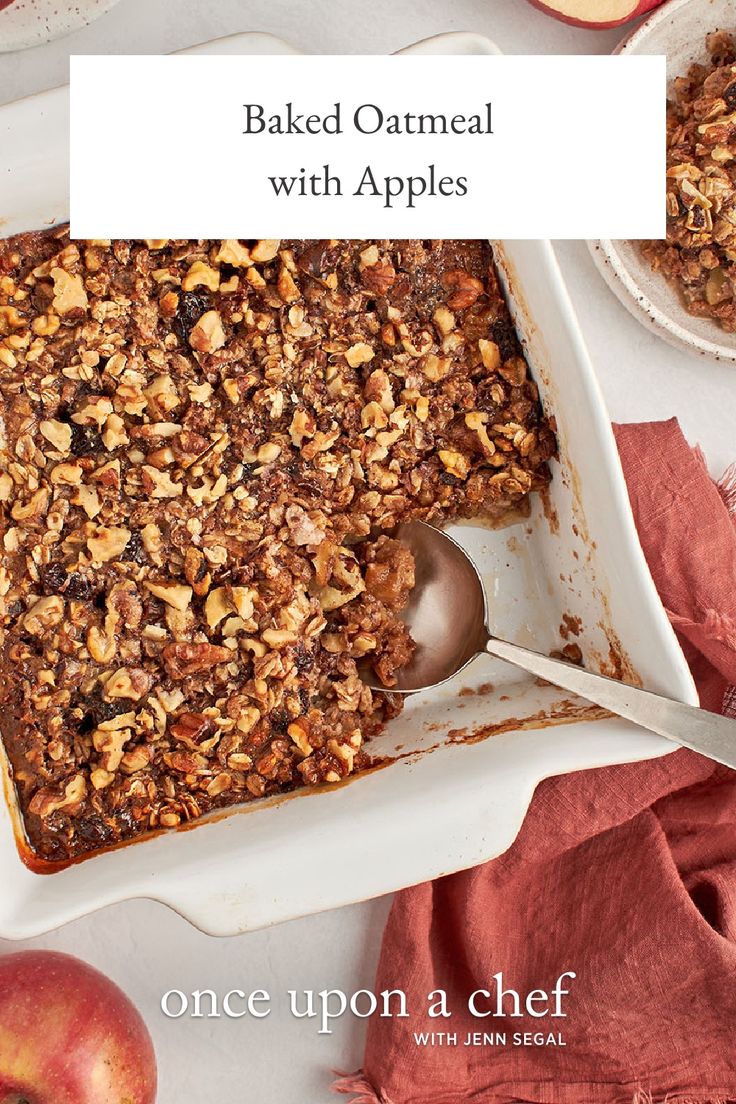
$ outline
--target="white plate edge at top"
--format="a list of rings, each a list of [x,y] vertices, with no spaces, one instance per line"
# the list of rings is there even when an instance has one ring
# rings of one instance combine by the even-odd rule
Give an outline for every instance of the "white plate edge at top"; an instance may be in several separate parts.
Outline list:
[[[16,52],[43,46],[85,28],[109,12],[119,0],[77,0],[73,6],[60,0],[16,0],[10,6],[0,11],[0,54]]]

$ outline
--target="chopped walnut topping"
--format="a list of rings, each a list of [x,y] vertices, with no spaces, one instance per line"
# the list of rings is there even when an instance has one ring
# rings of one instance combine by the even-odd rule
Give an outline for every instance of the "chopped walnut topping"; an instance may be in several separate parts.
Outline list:
[[[54,419],[40,421],[39,430],[54,449],[64,454],[68,453],[71,447],[72,433],[71,427],[68,423],[64,423]]]
[[[87,547],[93,560],[100,563],[112,560],[118,559],[122,553],[131,537],[131,531],[125,528],[116,526],[106,526],[101,525],[93,527],[93,531],[86,541]]]
[[[373,348],[368,344],[364,342],[358,342],[346,349],[345,358],[348,364],[352,368],[356,368],[363,364],[372,360],[375,355]]]
[[[481,338],[478,342],[479,349],[484,367],[490,371],[494,372],[499,370],[502,364],[502,360],[499,346],[493,341]]]
[[[251,257],[249,250],[238,240],[223,240],[215,259],[218,264],[228,264],[234,267],[249,267],[254,263]]]
[[[153,498],[160,499],[168,499],[180,497],[183,491],[183,483],[174,481],[169,473],[150,464],[144,464],[141,469],[141,483],[146,487]]]
[[[214,353],[225,345],[226,339],[221,318],[217,311],[212,310],[202,315],[190,333],[189,341],[193,349],[203,353]]]
[[[64,861],[156,829],[184,824],[215,808],[341,779],[367,765],[371,739],[402,706],[389,692],[415,648],[400,617],[414,585],[413,557],[389,535],[404,519],[501,518],[547,484],[555,446],[498,287],[489,246],[481,242],[360,241],[126,241],[71,243],[64,228],[0,242],[0,405],[6,436],[0,443],[0,511],[4,556],[0,571],[3,732],[31,845],[48,862]],[[387,693],[371,692],[359,677],[358,663],[370,663]]]
[[[251,250],[250,254],[252,261],[258,264],[267,262],[273,260],[276,256],[278,252],[280,244],[280,240],[259,240]]]
[[[218,270],[214,269],[207,264],[201,261],[194,261],[181,283],[182,289],[186,292],[192,291],[198,287],[204,286],[210,291],[215,292],[220,288],[220,275]]]
[[[233,613],[235,609],[235,605],[229,592],[231,588],[225,587],[217,587],[209,593],[204,606],[205,616],[210,629],[216,628],[223,619]]]
[[[62,268],[54,267],[50,273],[54,287],[53,308],[62,316],[75,311],[86,311],[88,307],[88,298],[80,275],[72,275]]]
[[[191,587],[172,582],[155,583],[151,581],[146,581],[145,586],[148,591],[171,607],[183,612],[191,603],[193,592]]]
[[[465,479],[469,473],[470,469],[470,464],[467,457],[463,454],[454,450],[440,450],[439,457],[446,471],[452,475],[460,479]]]
[[[138,669],[129,670],[121,668],[112,675],[105,683],[105,694],[110,698],[128,698],[138,701],[150,689],[152,681],[151,676],[145,671]]]
[[[57,595],[37,599],[28,612],[24,615],[22,623],[25,631],[35,636],[39,636],[61,621],[64,610],[64,600]]]

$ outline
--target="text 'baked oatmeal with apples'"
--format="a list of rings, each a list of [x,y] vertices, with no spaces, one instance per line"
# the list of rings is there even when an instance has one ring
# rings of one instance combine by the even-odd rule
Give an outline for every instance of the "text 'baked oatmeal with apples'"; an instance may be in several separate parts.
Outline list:
[[[496,278],[490,245],[480,241],[71,241],[65,228],[0,241],[0,388],[3,422],[0,487],[3,526],[1,728],[30,844],[42,860],[61,862],[250,799],[343,779],[369,762],[365,745],[402,706],[390,687],[415,647],[400,617],[414,583],[413,556],[390,535],[403,520],[496,519],[526,510],[529,494],[546,486],[555,445]],[[358,677],[360,664],[370,663],[387,692],[371,692]]]

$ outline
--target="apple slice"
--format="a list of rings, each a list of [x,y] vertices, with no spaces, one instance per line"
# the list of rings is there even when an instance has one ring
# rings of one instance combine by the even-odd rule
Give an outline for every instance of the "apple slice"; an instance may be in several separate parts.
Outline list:
[[[575,26],[593,29],[604,29],[618,26],[634,19],[660,6],[663,0],[549,0],[548,4],[540,0],[529,0],[534,6],[559,20]]]

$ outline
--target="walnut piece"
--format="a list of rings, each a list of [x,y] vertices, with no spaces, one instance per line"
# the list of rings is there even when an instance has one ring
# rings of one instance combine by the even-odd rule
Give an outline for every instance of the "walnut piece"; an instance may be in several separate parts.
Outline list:
[[[131,537],[131,531],[123,527],[98,525],[94,527],[93,535],[88,537],[86,543],[92,558],[95,562],[102,563],[119,558]]]
[[[51,269],[50,273],[54,286],[53,308],[62,316],[77,310],[86,311],[88,307],[88,298],[81,277],[77,275],[72,275],[62,268],[56,267]]]
[[[226,339],[221,317],[217,311],[211,310],[203,314],[190,333],[189,342],[194,350],[204,353],[213,353],[224,346]]]
[[[72,435],[71,426],[67,423],[63,423],[54,419],[47,419],[40,422],[39,427],[42,434],[55,450],[65,454],[70,451]]]

